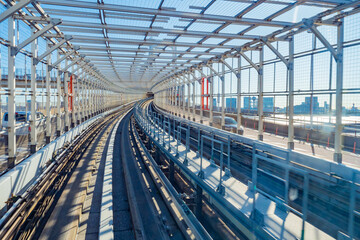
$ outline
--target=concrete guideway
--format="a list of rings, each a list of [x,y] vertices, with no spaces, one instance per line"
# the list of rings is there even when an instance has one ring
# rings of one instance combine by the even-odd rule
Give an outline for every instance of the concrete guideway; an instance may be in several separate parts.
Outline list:
[[[24,220],[18,225],[11,226],[8,230],[1,228],[0,233],[3,239],[8,239],[12,236],[42,239],[144,239],[156,236],[157,239],[187,239],[196,237],[196,239],[211,239],[195,217],[189,220],[189,213],[185,214],[183,208],[183,201],[174,197],[171,191],[172,186],[163,182],[164,176],[159,176],[157,172],[153,170],[155,166],[149,163],[142,162],[142,158],[152,159],[141,146],[138,135],[133,133],[135,129],[131,122],[132,112],[132,106],[130,105],[108,115],[102,123],[94,128],[95,132],[87,134],[92,137],[83,141],[84,146],[78,146],[73,149],[79,149],[77,155],[59,171],[50,178],[50,188],[42,187],[46,191],[35,199],[30,198],[26,201],[33,201],[33,208],[25,210]],[[6,219],[19,218],[18,212],[10,212]],[[28,220],[28,216],[35,216]],[[202,233],[197,232],[200,228]],[[176,200],[181,202],[175,204]]]
[[[181,143],[179,146],[179,157],[180,158],[176,157],[176,148],[177,144],[175,143],[178,141],[174,141],[173,138],[172,138],[170,142],[174,147],[172,154],[175,156],[175,159],[179,159],[180,163],[180,165],[183,160],[180,159],[183,159],[185,150],[186,149]],[[162,136],[164,133],[162,129],[159,133],[157,130],[157,128],[152,128],[154,129],[150,131],[155,131],[155,134],[153,133],[155,136],[154,138],[155,140],[160,142],[159,145],[164,146],[163,141],[163,137]],[[163,124],[166,122],[161,122],[163,120],[168,118],[166,117],[160,117],[160,115],[154,115],[148,114],[149,118],[153,118],[154,120],[154,122],[153,124]],[[267,210],[276,212],[277,210],[278,212],[282,204],[281,202],[279,202],[273,206],[277,206],[278,207],[271,208],[271,204],[269,205],[265,204],[260,204],[260,206],[258,205],[256,203],[256,206],[259,206],[261,209],[261,206],[269,206],[269,208],[266,208]],[[185,123],[185,126],[183,123],[182,125],[186,127],[187,122],[190,122],[181,118],[173,117],[169,116],[169,120],[172,124],[172,120],[170,121],[170,118],[173,119],[175,118],[180,122]],[[187,161],[189,162],[194,160],[196,162],[198,161],[198,157],[199,155],[194,154],[192,155],[189,153],[191,157],[189,157]],[[246,185],[245,184],[244,193],[249,191],[252,189],[251,185],[248,186]],[[215,183],[213,183],[210,185],[216,188],[212,190],[216,190],[219,186],[219,182]],[[266,195],[262,195],[266,193],[262,192],[259,192],[261,193],[256,193],[260,196],[266,196],[265,200],[266,199],[269,200],[268,197],[270,196]],[[222,136],[223,134],[225,137],[227,133],[225,131],[217,130],[216,131],[213,127],[213,133],[218,131],[219,132],[223,132]],[[272,230],[276,236],[276,232],[282,232],[274,225],[271,226],[278,230]],[[346,178],[349,176],[349,181],[352,181],[352,175],[350,174],[351,175],[346,176],[346,175],[341,176]],[[168,140],[169,140],[166,136],[164,139],[166,139],[165,142],[165,146],[168,146]],[[313,162],[313,169],[316,166],[320,166],[320,165]],[[267,213],[263,215],[265,220],[268,216],[266,215],[270,212],[267,212]],[[238,201],[234,200],[232,201],[230,201],[234,204],[238,203]],[[313,226],[312,228],[310,226],[310,231],[308,232],[312,232],[311,229],[316,229],[317,228]],[[261,161],[264,156],[262,156],[261,154],[257,156],[260,157],[259,160],[261,159]],[[301,228],[301,221],[297,223],[298,228],[300,226]],[[201,126],[198,124],[193,124],[195,125],[194,127],[196,131],[197,127],[195,126]],[[194,172],[198,173],[200,170],[195,168]],[[354,184],[349,186],[354,186],[354,189],[357,189],[355,183]],[[295,220],[298,214],[297,211],[293,212],[297,214],[295,215]],[[165,134],[167,137],[168,132],[169,131],[167,129]],[[226,160],[224,160],[224,165],[225,163],[227,167],[228,166],[226,162]],[[243,210],[244,205],[239,205]],[[225,187],[225,192],[227,192],[228,188]],[[287,215],[283,215],[285,216],[285,219],[287,219]],[[291,229],[295,228],[293,226],[289,228]],[[210,128],[204,131],[210,130],[210,132],[211,132]],[[320,231],[320,232],[322,231],[318,229],[315,231]],[[143,112],[144,116],[145,115],[147,114]],[[309,165],[311,168],[311,163],[309,162],[310,165]],[[218,179],[218,174],[217,177],[214,179]],[[284,224],[287,221],[283,221]],[[159,119],[161,120],[160,123],[159,123]],[[159,135],[160,133],[160,137],[158,140]],[[161,125],[161,127],[165,127],[162,125]],[[185,138],[183,140],[185,143]],[[198,149],[198,147],[194,147],[197,149]],[[352,170],[355,172],[356,172],[356,170]],[[225,176],[226,176],[226,174],[222,174]],[[277,205],[279,204],[280,203],[280,206],[278,206]],[[301,231],[298,231],[298,233],[300,232],[301,234]],[[154,116],[158,116],[156,117],[154,118]],[[173,128],[173,126],[171,125],[172,127],[170,128]],[[241,189],[243,188],[239,188],[237,189]],[[144,126],[147,127],[148,129],[148,126]],[[246,140],[244,139],[245,140],[240,140],[242,141]],[[321,213],[317,213],[320,214],[321,216]],[[168,129],[168,128],[169,127],[165,128]],[[203,166],[206,167],[206,165]],[[234,171],[234,170],[235,169],[231,170]],[[210,171],[213,172],[213,171],[214,170]],[[315,174],[317,173],[315,172],[314,172]],[[213,177],[210,178],[213,179]],[[226,179],[226,177],[223,178]],[[354,179],[355,181],[357,180],[355,179]],[[237,192],[237,191],[238,190],[234,191]],[[272,199],[271,196],[270,199]],[[248,201],[249,200],[245,201],[248,202]],[[326,235],[327,234],[323,235],[326,236]],[[357,195],[352,195],[355,196]],[[243,198],[246,199],[248,198]],[[282,210],[279,212],[280,213]],[[271,217],[271,212],[270,215]],[[263,219],[262,222],[264,221]],[[158,126],[160,125],[156,125]],[[172,129],[171,131],[173,131]],[[197,138],[196,136],[195,138]],[[241,139],[243,139],[242,137]],[[247,142],[246,144],[248,144]],[[180,150],[181,148],[181,152]],[[218,181],[220,180],[216,180]],[[313,179],[312,181],[314,181]],[[355,192],[354,194],[356,194]],[[278,215],[277,213],[276,215]],[[308,227],[307,229],[309,229]],[[270,229],[269,231],[271,231]],[[313,233],[315,233],[314,231]],[[225,138],[226,140],[226,137]],[[270,151],[271,153],[271,150]],[[211,167],[210,168],[211,170]],[[316,169],[315,170],[316,172]],[[231,187],[230,188],[231,190]],[[351,197],[350,198],[351,200]],[[271,209],[273,210],[270,210]],[[290,220],[290,217],[289,218]],[[306,234],[306,231],[305,232]],[[335,235],[336,237],[336,234]]]

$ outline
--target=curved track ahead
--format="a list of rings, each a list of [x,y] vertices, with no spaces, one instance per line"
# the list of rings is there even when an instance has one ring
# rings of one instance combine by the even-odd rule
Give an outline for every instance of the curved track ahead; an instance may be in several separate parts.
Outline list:
[[[151,176],[142,160],[143,151],[136,142],[132,120],[132,106],[109,115],[95,124],[65,151],[61,160],[37,188],[42,190],[33,194],[19,206],[21,210],[12,212],[10,219],[14,224],[1,229],[0,233],[3,239],[97,239],[101,238],[100,232],[103,195],[103,185],[105,177],[111,174],[112,178],[112,232],[114,239],[184,239],[185,237],[173,217]],[[105,165],[108,153],[113,155],[112,168],[112,173],[105,172]],[[113,152],[109,153],[108,149],[110,141],[114,141]],[[113,130],[116,134],[114,140],[109,139]]]

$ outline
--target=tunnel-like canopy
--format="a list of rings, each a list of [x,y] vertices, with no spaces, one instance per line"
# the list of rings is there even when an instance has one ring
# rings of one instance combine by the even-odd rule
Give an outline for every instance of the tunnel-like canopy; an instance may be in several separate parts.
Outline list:
[[[29,2],[17,17],[27,21],[31,24],[52,22],[59,18],[61,22],[50,32],[43,36],[52,39],[53,44],[60,42],[68,35],[67,45],[63,47],[64,51],[70,51],[77,48],[75,53],[93,67],[105,79],[123,88],[144,91],[148,90],[158,82],[167,78],[178,72],[188,70],[215,58],[219,58],[228,54],[233,54],[255,48],[262,42],[270,43],[276,41],[283,41],[296,34],[318,25],[331,25],[335,24],[340,15],[350,15],[359,12],[358,1],[350,0],[303,0],[299,1],[289,0],[203,0],[190,1],[186,0],[144,0],[140,1],[126,0],[119,1],[109,0],[86,1],[74,0],[50,0],[26,1],[22,0],[18,5],[24,2]],[[8,5],[15,5],[12,1]]]

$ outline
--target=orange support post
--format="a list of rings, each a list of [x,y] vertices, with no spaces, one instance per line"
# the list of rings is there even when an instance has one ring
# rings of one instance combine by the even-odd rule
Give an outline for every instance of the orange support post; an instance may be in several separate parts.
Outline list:
[[[354,141],[353,153],[355,153],[356,149],[356,141]]]

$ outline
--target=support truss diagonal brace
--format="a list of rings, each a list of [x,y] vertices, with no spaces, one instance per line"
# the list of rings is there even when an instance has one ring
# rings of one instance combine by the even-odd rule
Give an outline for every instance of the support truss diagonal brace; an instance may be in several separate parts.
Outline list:
[[[254,63],[249,57],[247,57],[243,51],[238,51],[238,53],[252,66],[259,74],[260,70],[259,66]]]
[[[289,67],[289,63],[288,60],[286,60],[284,56],[266,39],[261,39],[262,42],[282,61],[287,67]]]
[[[216,75],[223,81],[224,80],[224,76],[221,76],[210,64],[206,64],[206,66],[210,68],[215,74]]]
[[[231,73],[232,71],[236,76],[240,73],[237,71],[227,63],[224,59],[220,59],[220,60],[230,71],[231,69]]]
[[[206,78],[207,76],[198,68],[194,68],[194,70],[196,70],[200,73],[202,77]]]
[[[304,18],[303,22],[305,26],[309,28],[309,29],[320,41],[324,46],[328,49],[335,59],[337,62],[339,59],[339,57],[337,52],[334,48],[328,41],[320,32],[315,26],[311,20],[305,19]]]
[[[66,41],[71,40],[71,36],[70,38],[64,39],[49,49],[36,59],[34,59],[34,62],[36,66],[42,59],[43,59],[50,54],[55,50],[57,49],[66,42]]]
[[[198,81],[200,81],[201,78],[197,78],[194,72],[190,72],[191,75],[193,76],[194,80],[193,82]]]
[[[11,48],[11,52],[12,56],[14,56],[22,49],[36,39],[41,36],[48,31],[57,25],[61,23],[61,19],[53,19],[50,23],[40,30],[31,35],[31,37],[30,37],[18,45],[19,46],[13,47]]]
[[[56,61],[56,62],[52,64],[52,67],[55,67],[64,60],[76,51],[77,50],[75,47],[75,49],[68,52],[62,57]]]
[[[2,13],[1,12],[0,19],[0,23],[5,20],[10,16],[14,15],[13,14],[29,4],[35,0],[23,0],[18,3],[12,6],[6,10]]]
[[[83,58],[80,57],[75,59],[74,59],[71,64],[68,65],[61,70],[62,72],[66,72],[67,70],[68,69],[72,66],[78,62]]]

